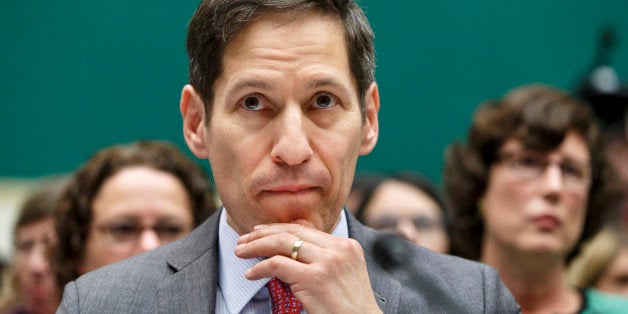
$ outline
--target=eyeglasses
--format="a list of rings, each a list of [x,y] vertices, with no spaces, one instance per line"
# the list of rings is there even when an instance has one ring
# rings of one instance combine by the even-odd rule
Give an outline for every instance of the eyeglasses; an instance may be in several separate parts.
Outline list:
[[[44,251],[51,245],[54,241],[52,237],[45,237],[47,238],[35,239],[24,239],[16,240],[14,244],[15,249],[17,253],[27,255],[32,253],[38,248]]]
[[[193,228],[182,224],[173,222],[169,223],[158,224],[154,226],[144,226],[140,224],[132,222],[113,222],[111,223],[96,226],[96,229],[103,234],[108,242],[112,244],[127,244],[136,242],[145,230],[149,229],[155,232],[157,236],[162,243],[170,242],[180,238],[191,230]]]
[[[442,223],[438,220],[433,218],[420,215],[422,216],[418,216],[410,218],[405,218],[389,216],[385,216],[374,220],[370,224],[374,229],[383,230],[392,230],[396,228],[402,221],[407,220],[411,221],[413,225],[417,230],[422,231],[431,231],[442,227]]]
[[[546,154],[539,152],[528,150],[516,152],[507,152],[500,154],[499,161],[512,171],[519,177],[526,180],[534,180],[540,178],[545,172],[549,166],[555,164],[559,167],[563,181],[566,187],[571,188],[581,188],[588,187],[591,179],[592,173],[591,167],[587,164],[572,159],[566,158],[560,161],[551,160]]]

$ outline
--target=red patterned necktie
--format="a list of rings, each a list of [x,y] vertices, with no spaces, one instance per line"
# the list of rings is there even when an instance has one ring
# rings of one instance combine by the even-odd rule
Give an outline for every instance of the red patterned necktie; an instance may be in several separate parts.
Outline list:
[[[272,278],[267,284],[270,294],[272,305],[272,314],[285,313],[300,313],[302,308],[301,304],[293,294],[291,290],[289,285],[282,281],[276,278]]]

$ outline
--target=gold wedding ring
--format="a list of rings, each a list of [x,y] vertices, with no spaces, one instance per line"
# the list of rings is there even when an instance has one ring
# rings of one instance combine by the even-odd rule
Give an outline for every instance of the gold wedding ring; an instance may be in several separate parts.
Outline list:
[[[299,239],[294,244],[291,253],[291,257],[293,260],[298,261],[298,255],[300,248],[304,242],[303,240]]]

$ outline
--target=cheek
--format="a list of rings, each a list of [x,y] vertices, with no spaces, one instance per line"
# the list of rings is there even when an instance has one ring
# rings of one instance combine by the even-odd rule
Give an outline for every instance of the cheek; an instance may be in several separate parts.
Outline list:
[[[585,194],[579,194],[577,195],[568,195],[566,198],[566,220],[568,220],[567,226],[571,229],[572,233],[579,235],[581,232],[584,225],[588,200]]]
[[[488,223],[494,222],[499,225],[503,224],[511,218],[514,218],[519,211],[519,206],[523,205],[529,197],[522,187],[517,188],[512,182],[507,182],[506,180],[492,179],[490,185],[488,186],[484,196],[479,204],[483,214]]]
[[[96,242],[93,238],[89,238],[85,243],[83,253],[84,255],[80,264],[82,269],[80,273],[85,273],[91,269],[95,263],[95,261],[99,259],[100,252],[104,251],[105,249],[98,246]]]
[[[84,253],[85,255],[83,260],[81,273],[87,272],[100,267],[107,265],[132,255],[132,251],[117,249],[111,246],[103,244],[102,241],[92,238],[86,242]]]
[[[28,269],[27,265],[27,261],[23,258],[16,258],[15,261],[15,275],[17,279],[20,283],[24,281],[27,276],[27,269]]]
[[[258,140],[254,137],[239,136],[228,129],[222,130],[213,130],[209,140],[208,151],[209,159],[211,162],[212,171],[215,175],[215,179],[221,179],[227,183],[233,180],[237,180],[237,174],[250,174],[255,164],[254,160],[259,160],[259,156],[263,154],[266,145],[263,139]]]
[[[356,137],[333,137],[334,134],[318,134],[314,139],[312,144],[315,154],[321,159],[332,176],[339,178],[341,180],[347,180],[352,183],[355,167],[357,163],[359,148],[359,142]]]

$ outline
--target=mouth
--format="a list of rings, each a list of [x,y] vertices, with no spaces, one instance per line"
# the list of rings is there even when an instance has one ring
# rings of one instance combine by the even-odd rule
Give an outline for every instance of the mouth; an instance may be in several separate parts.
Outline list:
[[[296,195],[311,192],[317,188],[312,186],[306,185],[282,185],[268,188],[264,190],[264,192],[276,195],[283,195],[281,194],[290,195]]]
[[[533,217],[533,221],[536,226],[543,231],[550,231],[560,226],[560,221],[556,216],[552,215],[546,215],[548,214],[544,215],[541,215],[534,218]]]

